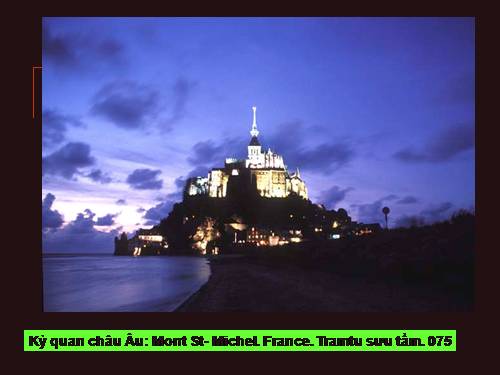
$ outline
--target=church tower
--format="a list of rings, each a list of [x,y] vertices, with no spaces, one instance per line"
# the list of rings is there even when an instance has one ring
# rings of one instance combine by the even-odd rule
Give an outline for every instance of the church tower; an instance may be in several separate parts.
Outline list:
[[[261,146],[259,141],[257,137],[259,133],[257,129],[256,118],[256,111],[257,107],[253,106],[253,121],[252,128],[250,132],[251,136],[252,136],[248,147],[248,164],[255,166],[261,165]]]

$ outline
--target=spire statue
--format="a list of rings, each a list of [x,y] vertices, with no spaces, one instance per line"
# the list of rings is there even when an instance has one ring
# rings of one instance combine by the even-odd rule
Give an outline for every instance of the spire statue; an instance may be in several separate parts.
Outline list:
[[[256,113],[257,107],[255,106],[252,107],[253,111],[253,120],[252,129],[250,132],[251,136],[253,137],[257,137],[259,133],[258,129],[257,131],[256,117]]]

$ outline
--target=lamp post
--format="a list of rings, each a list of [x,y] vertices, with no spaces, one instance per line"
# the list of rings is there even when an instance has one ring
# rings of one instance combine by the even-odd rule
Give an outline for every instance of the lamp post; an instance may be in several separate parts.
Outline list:
[[[386,225],[386,229],[388,229],[388,214],[390,213],[390,209],[387,207],[383,207],[382,212],[384,213]]]

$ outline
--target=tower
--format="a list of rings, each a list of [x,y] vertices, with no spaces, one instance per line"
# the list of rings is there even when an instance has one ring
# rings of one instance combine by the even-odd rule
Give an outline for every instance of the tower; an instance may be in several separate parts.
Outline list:
[[[259,133],[256,122],[256,112],[257,108],[253,105],[253,121],[252,128],[250,132],[251,136],[252,136],[248,147],[248,160],[250,165],[259,165],[261,161],[261,146],[259,141],[257,137]]]

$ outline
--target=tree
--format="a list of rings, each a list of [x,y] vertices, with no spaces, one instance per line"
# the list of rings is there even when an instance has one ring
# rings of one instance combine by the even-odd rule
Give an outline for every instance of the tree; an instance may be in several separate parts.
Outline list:
[[[208,217],[207,216],[197,228],[192,238],[193,242],[192,247],[202,252],[204,255],[211,244],[211,243],[220,237],[220,233],[218,229],[217,230],[218,224],[215,219]]]

